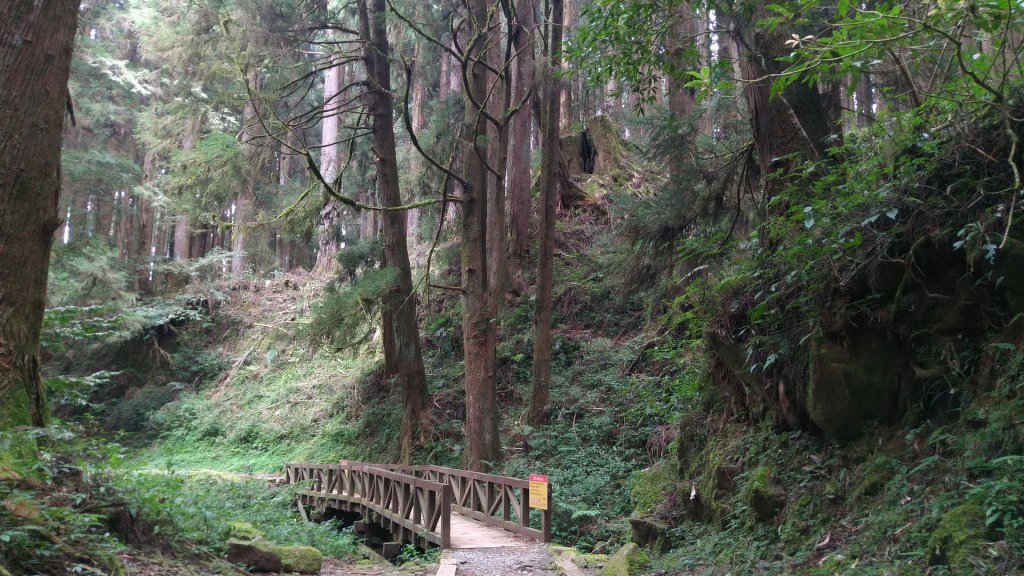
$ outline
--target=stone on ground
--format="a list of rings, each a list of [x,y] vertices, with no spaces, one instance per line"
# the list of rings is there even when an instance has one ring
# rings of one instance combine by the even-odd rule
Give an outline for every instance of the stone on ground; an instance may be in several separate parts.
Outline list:
[[[253,540],[242,540],[235,538],[230,538],[227,543],[228,549],[227,558],[232,563],[248,567],[251,571],[278,572],[282,570],[282,560],[277,550],[277,546],[271,542],[260,538]]]
[[[322,555],[318,549],[307,546],[277,546],[275,550],[279,553],[282,569],[286,572],[293,572],[303,574],[316,574],[320,572],[323,564],[323,559]]]
[[[598,576],[638,576],[650,567],[650,560],[647,554],[634,543],[629,543],[621,548],[613,555],[609,558],[607,563]]]

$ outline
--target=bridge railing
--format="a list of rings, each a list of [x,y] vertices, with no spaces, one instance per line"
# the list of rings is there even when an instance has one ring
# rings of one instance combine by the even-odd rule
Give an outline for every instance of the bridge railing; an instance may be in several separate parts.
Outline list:
[[[393,524],[409,531],[410,536],[424,538],[444,548],[450,547],[451,529],[452,489],[448,484],[378,466],[360,463],[341,463],[337,464],[287,464],[285,468],[286,482],[290,484],[308,483],[308,489],[298,493],[325,500],[342,500],[357,504],[382,516]]]
[[[377,465],[384,468],[447,485],[452,488],[452,508],[461,514],[486,524],[547,543],[551,541],[551,525],[553,504],[549,485],[544,484],[548,491],[545,499],[547,504],[546,509],[538,509],[539,527],[535,527],[531,521],[530,484],[529,480],[429,465]]]

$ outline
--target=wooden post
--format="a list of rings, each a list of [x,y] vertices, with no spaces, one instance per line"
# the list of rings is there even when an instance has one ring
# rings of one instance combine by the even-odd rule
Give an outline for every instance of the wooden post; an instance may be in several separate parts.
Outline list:
[[[441,516],[440,520],[441,542],[441,548],[450,548],[451,542],[451,509],[452,491],[450,486],[445,485],[442,492],[441,501]]]
[[[512,487],[507,485],[502,485],[502,518],[507,522],[512,522],[512,506],[511,497],[516,493],[512,491]]]
[[[529,488],[525,487],[521,489],[521,502],[520,527],[529,528]]]
[[[547,486],[547,500],[548,504],[547,509],[542,511],[542,525],[543,543],[550,543],[552,539],[551,528],[552,530],[552,515],[554,506],[553,505],[551,485],[550,482]]]

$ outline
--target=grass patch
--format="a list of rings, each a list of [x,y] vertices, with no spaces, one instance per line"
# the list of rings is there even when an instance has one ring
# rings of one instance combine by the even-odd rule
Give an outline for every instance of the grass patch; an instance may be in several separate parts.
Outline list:
[[[127,470],[117,474],[113,482],[139,510],[165,530],[198,543],[218,553],[224,551],[232,523],[247,522],[272,541],[284,545],[306,545],[315,547],[328,556],[347,556],[356,554],[356,544],[352,533],[340,532],[334,523],[309,523],[301,521],[294,507],[295,486],[270,487],[266,480],[253,479],[227,474],[197,472],[188,474],[138,470]]]

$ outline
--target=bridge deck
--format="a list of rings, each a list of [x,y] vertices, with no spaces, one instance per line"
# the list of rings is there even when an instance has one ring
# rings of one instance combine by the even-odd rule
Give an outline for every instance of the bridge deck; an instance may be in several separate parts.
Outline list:
[[[524,544],[523,540],[502,529],[488,526],[481,522],[453,512],[451,518],[451,532],[450,549],[467,549],[490,548],[520,546]]]
[[[357,513],[367,522],[382,525],[399,542],[459,549],[510,547],[524,545],[524,539],[546,542],[550,541],[551,520],[550,489],[546,495],[547,507],[531,517],[530,483],[526,480],[431,466],[403,466],[366,464],[343,461],[337,465],[291,464],[286,466],[286,482],[307,485],[297,493],[300,509],[305,517],[305,505],[321,511],[336,509]],[[540,522],[540,528],[531,527],[531,520]]]

